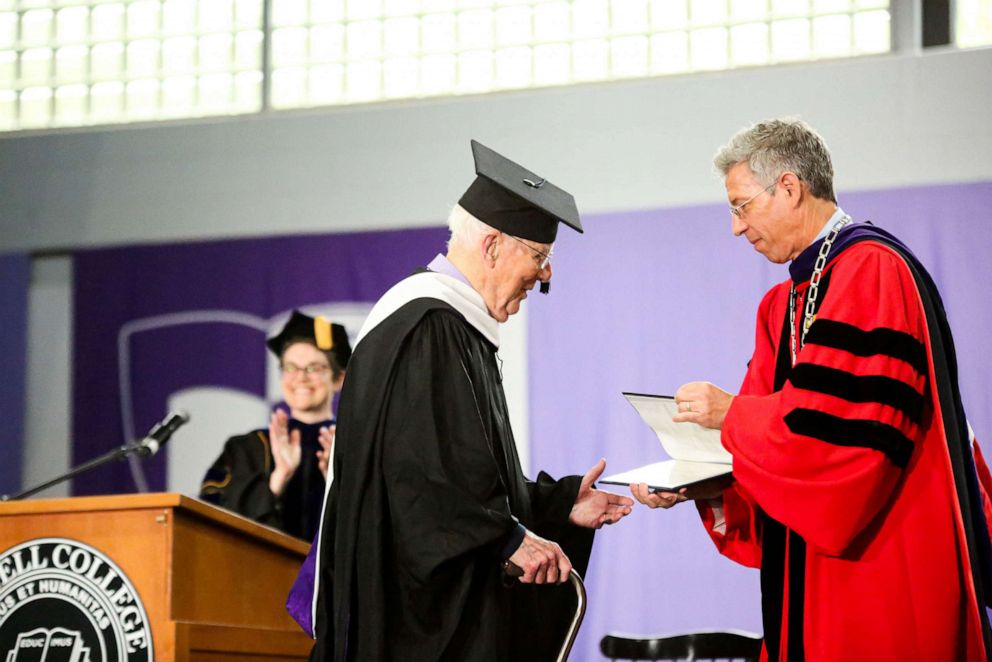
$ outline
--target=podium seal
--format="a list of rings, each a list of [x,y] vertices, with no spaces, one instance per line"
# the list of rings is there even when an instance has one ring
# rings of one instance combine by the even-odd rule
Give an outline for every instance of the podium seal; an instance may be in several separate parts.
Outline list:
[[[154,662],[152,636],[145,609],[134,586],[118,566],[99,550],[80,542],[64,538],[41,538],[28,541],[0,553],[0,662]]]

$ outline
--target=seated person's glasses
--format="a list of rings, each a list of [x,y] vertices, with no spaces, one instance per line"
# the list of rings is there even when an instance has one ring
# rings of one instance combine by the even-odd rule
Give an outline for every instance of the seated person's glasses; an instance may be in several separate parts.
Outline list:
[[[313,375],[321,376],[330,369],[329,365],[320,363],[311,363],[305,366],[300,366],[290,362],[287,362],[280,365],[283,375],[290,377],[301,373],[306,377]]]

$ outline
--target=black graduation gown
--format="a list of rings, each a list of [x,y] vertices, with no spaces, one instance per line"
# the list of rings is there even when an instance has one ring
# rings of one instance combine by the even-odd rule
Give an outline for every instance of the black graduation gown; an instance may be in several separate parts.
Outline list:
[[[300,466],[287,484],[283,494],[276,498],[269,488],[269,480],[274,467],[268,430],[259,430],[229,438],[221,454],[208,470],[201,487],[200,499],[235,512],[258,522],[281,530],[290,535],[310,541],[317,531],[325,488],[325,481],[319,469],[316,453],[320,447],[318,442],[319,428],[332,425],[332,419],[311,425],[290,418],[289,429],[300,431],[302,451]]]
[[[332,486],[319,540],[314,660],[553,660],[562,643],[576,603],[572,586],[524,586],[515,581],[505,585],[501,569],[501,550],[519,523],[537,534],[560,543],[578,571],[584,573],[594,532],[567,523],[582,478],[574,475],[557,482],[543,474],[533,483],[523,477],[511,429],[494,348],[454,307],[434,298],[416,298],[400,307],[363,338],[354,352],[340,401]]]

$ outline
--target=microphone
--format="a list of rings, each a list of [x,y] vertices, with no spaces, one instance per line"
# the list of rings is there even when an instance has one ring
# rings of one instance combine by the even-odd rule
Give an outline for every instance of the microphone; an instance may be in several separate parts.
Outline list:
[[[550,281],[542,281],[539,287],[539,291],[543,294],[548,294],[550,289]]]
[[[165,444],[176,430],[184,424],[189,421],[189,414],[181,409],[180,411],[171,413],[162,421],[156,424],[149,432],[145,438],[138,442],[141,455],[145,457],[150,457],[156,454],[161,446]]]

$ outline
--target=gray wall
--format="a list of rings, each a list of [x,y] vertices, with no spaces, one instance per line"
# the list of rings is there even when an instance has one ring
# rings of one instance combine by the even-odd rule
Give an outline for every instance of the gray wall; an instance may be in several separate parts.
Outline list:
[[[722,186],[710,171],[709,159],[716,147],[735,130],[760,118],[797,113],[818,128],[833,150],[841,204],[844,191],[992,179],[992,49],[916,53],[512,93],[191,122],[0,136],[0,250],[49,251],[129,243],[437,225],[472,178],[468,138],[476,138],[515,158],[575,193],[582,212],[660,208],[722,199]],[[65,257],[36,258],[31,298],[26,466],[26,485],[57,473],[67,463],[71,271]]]
[[[709,170],[709,158],[721,141],[741,126],[770,115],[799,114],[819,129],[835,152],[838,191],[992,178],[992,132],[987,121],[992,100],[992,49],[887,56],[543,90],[185,123],[0,138],[0,250],[66,248],[134,242],[398,227],[438,223],[472,177],[468,138],[478,139],[532,167],[574,193],[583,212],[654,208],[720,199],[722,189]]]

